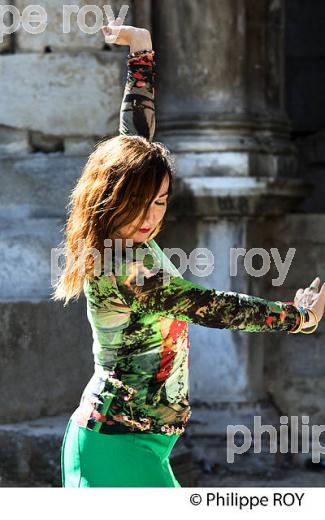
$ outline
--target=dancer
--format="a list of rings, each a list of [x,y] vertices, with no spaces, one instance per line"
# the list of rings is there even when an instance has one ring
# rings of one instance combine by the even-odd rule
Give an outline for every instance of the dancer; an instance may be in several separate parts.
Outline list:
[[[84,292],[87,306],[87,314],[93,335],[94,372],[67,424],[61,448],[62,487],[181,487],[171,468],[169,458],[174,445],[184,432],[191,413],[189,399],[189,350],[188,323],[207,327],[252,332],[266,332],[309,333],[315,330],[324,313],[325,283],[319,291],[320,278],[315,278],[309,287],[297,291],[293,302],[271,301],[260,297],[208,288],[185,279],[163,252],[154,239],[161,229],[173,183],[173,161],[166,147],[161,143],[153,142],[155,127],[155,52],[152,47],[151,34],[146,29],[122,25],[121,20],[108,19],[108,25],[102,28],[104,36],[116,37],[115,44],[129,46],[126,84],[120,112],[119,135],[99,142],[90,156],[81,176],[71,194],[65,234],[66,267],[56,286],[53,299],[64,300],[64,305]],[[107,249],[113,254],[107,263]],[[84,272],[80,268],[80,257],[83,261]],[[86,252],[99,252],[97,256]]]

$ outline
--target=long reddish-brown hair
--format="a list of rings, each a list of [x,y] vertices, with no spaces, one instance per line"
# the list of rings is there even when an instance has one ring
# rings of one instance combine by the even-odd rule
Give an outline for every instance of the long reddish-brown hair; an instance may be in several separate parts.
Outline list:
[[[85,255],[85,251],[97,249],[103,266],[104,239],[118,237],[118,229],[142,217],[139,228],[144,220],[149,206],[158,194],[165,175],[169,174],[169,194],[171,194],[174,169],[174,162],[167,148],[161,143],[153,143],[140,136],[119,135],[115,137],[98,142],[83,169],[82,173],[70,195],[67,206],[68,216],[64,229],[64,239],[60,245],[65,259],[65,264],[62,273],[54,285],[53,300],[63,300],[66,306],[71,298],[77,299],[82,291],[85,278],[91,278],[94,273],[94,258],[92,254]],[[158,234],[162,226],[161,221],[146,240],[152,239]],[[83,271],[81,274],[78,260],[82,256],[83,260]]]

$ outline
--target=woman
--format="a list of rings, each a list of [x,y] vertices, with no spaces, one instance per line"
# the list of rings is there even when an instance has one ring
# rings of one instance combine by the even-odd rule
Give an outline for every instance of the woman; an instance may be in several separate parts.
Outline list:
[[[129,46],[127,78],[120,114],[120,135],[97,143],[71,196],[69,216],[66,227],[66,267],[55,289],[54,299],[65,299],[65,306],[72,297],[78,297],[83,289],[87,303],[87,314],[93,333],[94,374],[84,390],[79,405],[71,416],[64,435],[61,454],[63,487],[181,487],[172,471],[169,461],[171,450],[185,429],[190,413],[188,383],[189,349],[188,322],[210,327],[251,332],[313,332],[324,313],[325,283],[318,293],[320,280],[317,276],[308,289],[298,289],[293,302],[271,301],[258,297],[206,288],[186,280],[164,254],[154,239],[161,228],[169,197],[172,191],[173,162],[163,143],[152,143],[155,127],[155,64],[150,33],[144,29],[121,25],[121,20],[110,19],[108,25],[102,28],[105,37],[115,35],[115,44]],[[112,253],[107,269],[107,249]]]

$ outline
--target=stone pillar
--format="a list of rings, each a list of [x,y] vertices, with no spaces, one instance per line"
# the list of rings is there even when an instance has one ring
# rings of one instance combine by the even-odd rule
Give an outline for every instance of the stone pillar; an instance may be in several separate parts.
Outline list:
[[[283,0],[207,0],[203,3],[189,0],[176,2],[153,2],[153,15],[155,46],[157,51],[159,83],[158,98],[158,125],[157,130],[166,143],[176,152],[180,164],[179,175],[197,175],[198,153],[200,166],[199,175],[233,175],[261,177],[275,177],[289,174],[295,167],[295,150],[289,139],[290,123],[284,109],[283,66]]]
[[[183,247],[188,253],[196,247],[206,247],[212,251],[215,261],[213,273],[207,278],[194,277],[189,270],[185,275],[202,285],[220,290],[230,290],[267,298],[263,278],[252,277],[245,270],[242,262],[238,261],[238,276],[229,276],[230,248],[264,247],[264,230],[272,221],[272,216],[286,214],[309,194],[311,187],[295,177],[297,163],[296,150],[290,139],[290,122],[284,108],[283,25],[283,1],[279,0],[209,0],[202,2],[192,0],[153,2],[153,23],[154,45],[157,55],[157,140],[163,141],[174,154],[177,173],[176,191],[168,217],[172,225],[162,235],[163,245]],[[270,425],[278,415],[267,403],[263,370],[263,334],[224,331],[191,325],[191,402],[194,407],[190,428],[194,435],[226,435],[226,424],[245,424],[252,427],[253,414],[265,406],[263,414]]]
[[[133,21],[133,25],[137,27],[142,27],[152,31],[152,7],[151,0],[133,0],[132,5]]]

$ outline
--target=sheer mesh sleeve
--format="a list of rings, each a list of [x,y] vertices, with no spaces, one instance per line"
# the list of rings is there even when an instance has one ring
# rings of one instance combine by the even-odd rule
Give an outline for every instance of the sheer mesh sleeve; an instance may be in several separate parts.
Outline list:
[[[152,141],[155,130],[155,107],[154,103],[155,93],[155,70],[154,51],[149,52],[145,51],[139,56],[127,59],[127,77],[120,113],[120,118],[119,133],[123,135],[140,135]]]
[[[229,291],[220,291],[214,288],[207,288],[201,285],[185,279],[181,276],[169,275],[166,280],[166,271],[162,268],[153,270],[146,267],[145,261],[128,263],[123,273],[116,277],[116,282],[119,290],[127,303],[134,312],[140,312],[173,318],[207,327],[234,330],[242,330],[248,332],[264,332],[289,331],[297,326],[300,320],[300,314],[297,308],[290,302],[274,301],[255,296]]]

